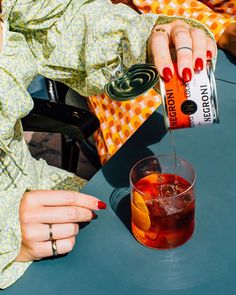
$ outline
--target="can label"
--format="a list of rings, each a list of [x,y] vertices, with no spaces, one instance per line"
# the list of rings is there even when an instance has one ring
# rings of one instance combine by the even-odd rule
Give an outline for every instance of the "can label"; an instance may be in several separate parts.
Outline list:
[[[210,66],[202,71],[195,73],[191,81],[186,83],[184,83],[177,73],[176,64],[175,65],[175,72],[170,81],[165,83],[163,80],[160,80],[160,87],[164,108],[165,121],[168,129],[174,129],[194,127],[205,125],[211,125],[219,122],[216,92],[213,73]]]

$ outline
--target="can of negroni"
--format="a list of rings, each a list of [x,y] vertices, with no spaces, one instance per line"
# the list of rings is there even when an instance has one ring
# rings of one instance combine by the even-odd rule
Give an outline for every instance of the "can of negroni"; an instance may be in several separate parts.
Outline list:
[[[165,124],[167,129],[174,130],[172,129],[188,128],[200,126],[211,125],[219,123],[219,118],[217,94],[212,62],[207,62],[206,68],[199,72],[195,72],[191,81],[186,83],[178,76],[176,63],[174,64],[175,72],[169,82],[164,82],[160,77],[160,92],[162,97],[163,103]]]

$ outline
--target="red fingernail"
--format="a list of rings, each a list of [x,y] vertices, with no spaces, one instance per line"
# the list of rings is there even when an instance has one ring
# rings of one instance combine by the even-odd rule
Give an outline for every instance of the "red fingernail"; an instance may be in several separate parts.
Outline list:
[[[166,83],[167,82],[172,78],[172,72],[170,68],[169,67],[165,67],[163,70],[163,77]]]
[[[203,62],[202,58],[197,58],[195,61],[195,69],[198,71],[202,71],[203,69]]]
[[[207,55],[207,59],[212,59],[212,52],[209,50],[207,50],[206,57]]]
[[[92,213],[92,219],[96,219],[97,217],[97,216],[93,211]]]
[[[105,202],[99,201],[98,202],[98,209],[106,209],[107,206]]]
[[[192,74],[190,69],[188,68],[184,68],[182,72],[182,76],[183,80],[185,83],[190,81],[192,78]]]

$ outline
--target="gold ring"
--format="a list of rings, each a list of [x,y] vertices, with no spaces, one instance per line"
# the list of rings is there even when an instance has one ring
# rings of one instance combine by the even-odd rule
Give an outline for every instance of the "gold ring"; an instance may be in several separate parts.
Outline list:
[[[52,225],[53,224],[49,224],[49,240],[52,241],[53,239]]]
[[[56,240],[52,240],[51,243],[52,248],[52,252],[53,256],[57,256],[58,254],[56,242]]]
[[[169,39],[169,33],[163,28],[156,28],[154,27],[152,31],[152,33],[157,32],[163,32],[167,34],[167,35]]]

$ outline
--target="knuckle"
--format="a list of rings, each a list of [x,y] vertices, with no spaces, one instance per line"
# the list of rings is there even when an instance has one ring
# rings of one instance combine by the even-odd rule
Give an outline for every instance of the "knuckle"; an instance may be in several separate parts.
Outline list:
[[[75,202],[75,196],[74,192],[70,191],[67,191],[69,192],[66,194],[66,200],[68,204],[71,204]]]
[[[154,36],[153,37],[153,41],[156,42],[166,42],[167,38],[167,34],[166,33],[156,32]]]
[[[26,224],[26,223],[30,223],[31,219],[31,215],[30,215],[28,210],[21,210],[20,215],[20,219],[21,223]]]
[[[215,41],[208,37],[207,39],[207,43],[208,47],[209,47],[215,50],[217,48],[216,43]]]
[[[35,257],[36,259],[40,259],[41,257],[40,252],[38,248],[34,243],[32,246],[31,244],[30,250],[31,256]]]
[[[68,239],[67,243],[67,247],[68,251],[70,251],[74,248],[75,242],[75,238],[73,237],[69,239]]]
[[[200,57],[204,59],[206,55],[206,47],[205,50],[199,50],[195,52],[194,51],[194,55],[196,58]]]
[[[67,209],[67,213],[68,219],[72,221],[76,221],[77,217],[77,209],[74,207],[69,208]]]
[[[178,27],[176,26],[180,27],[178,26],[182,27],[187,25],[186,24],[183,20],[177,19],[179,20],[175,20],[173,23],[174,27]]]
[[[201,29],[196,29],[196,31],[199,36],[200,37],[206,39],[207,39],[207,35],[205,30]]]
[[[89,221],[90,221],[92,216],[91,211],[92,210],[85,209],[84,210],[80,212],[80,221],[84,222]]]
[[[197,34],[199,37],[199,35],[204,37],[205,35],[206,37],[206,33],[205,30],[199,28],[191,27],[189,31],[191,32],[189,33]]]
[[[160,63],[161,62],[164,60],[166,60],[167,57],[165,53],[159,53],[154,57],[156,61]]]
[[[182,51],[177,52],[177,55],[178,59],[181,59],[188,63],[192,63],[192,52],[185,50],[187,51],[184,51],[180,52]]]
[[[26,192],[24,195],[23,199],[22,200],[25,204],[25,205],[29,206],[33,205],[33,202],[34,204],[36,198],[35,197],[35,196],[34,192],[30,191],[31,192]]]
[[[73,235],[77,235],[79,229],[78,224],[73,224]]]
[[[185,39],[190,39],[190,36],[188,31],[184,29],[179,29],[181,30],[176,30],[175,33],[175,37],[177,38],[181,38],[187,40]]]
[[[31,231],[33,230],[29,227],[25,227],[23,233],[22,231],[22,236],[23,240],[29,241],[33,240],[34,235],[34,231]]]

